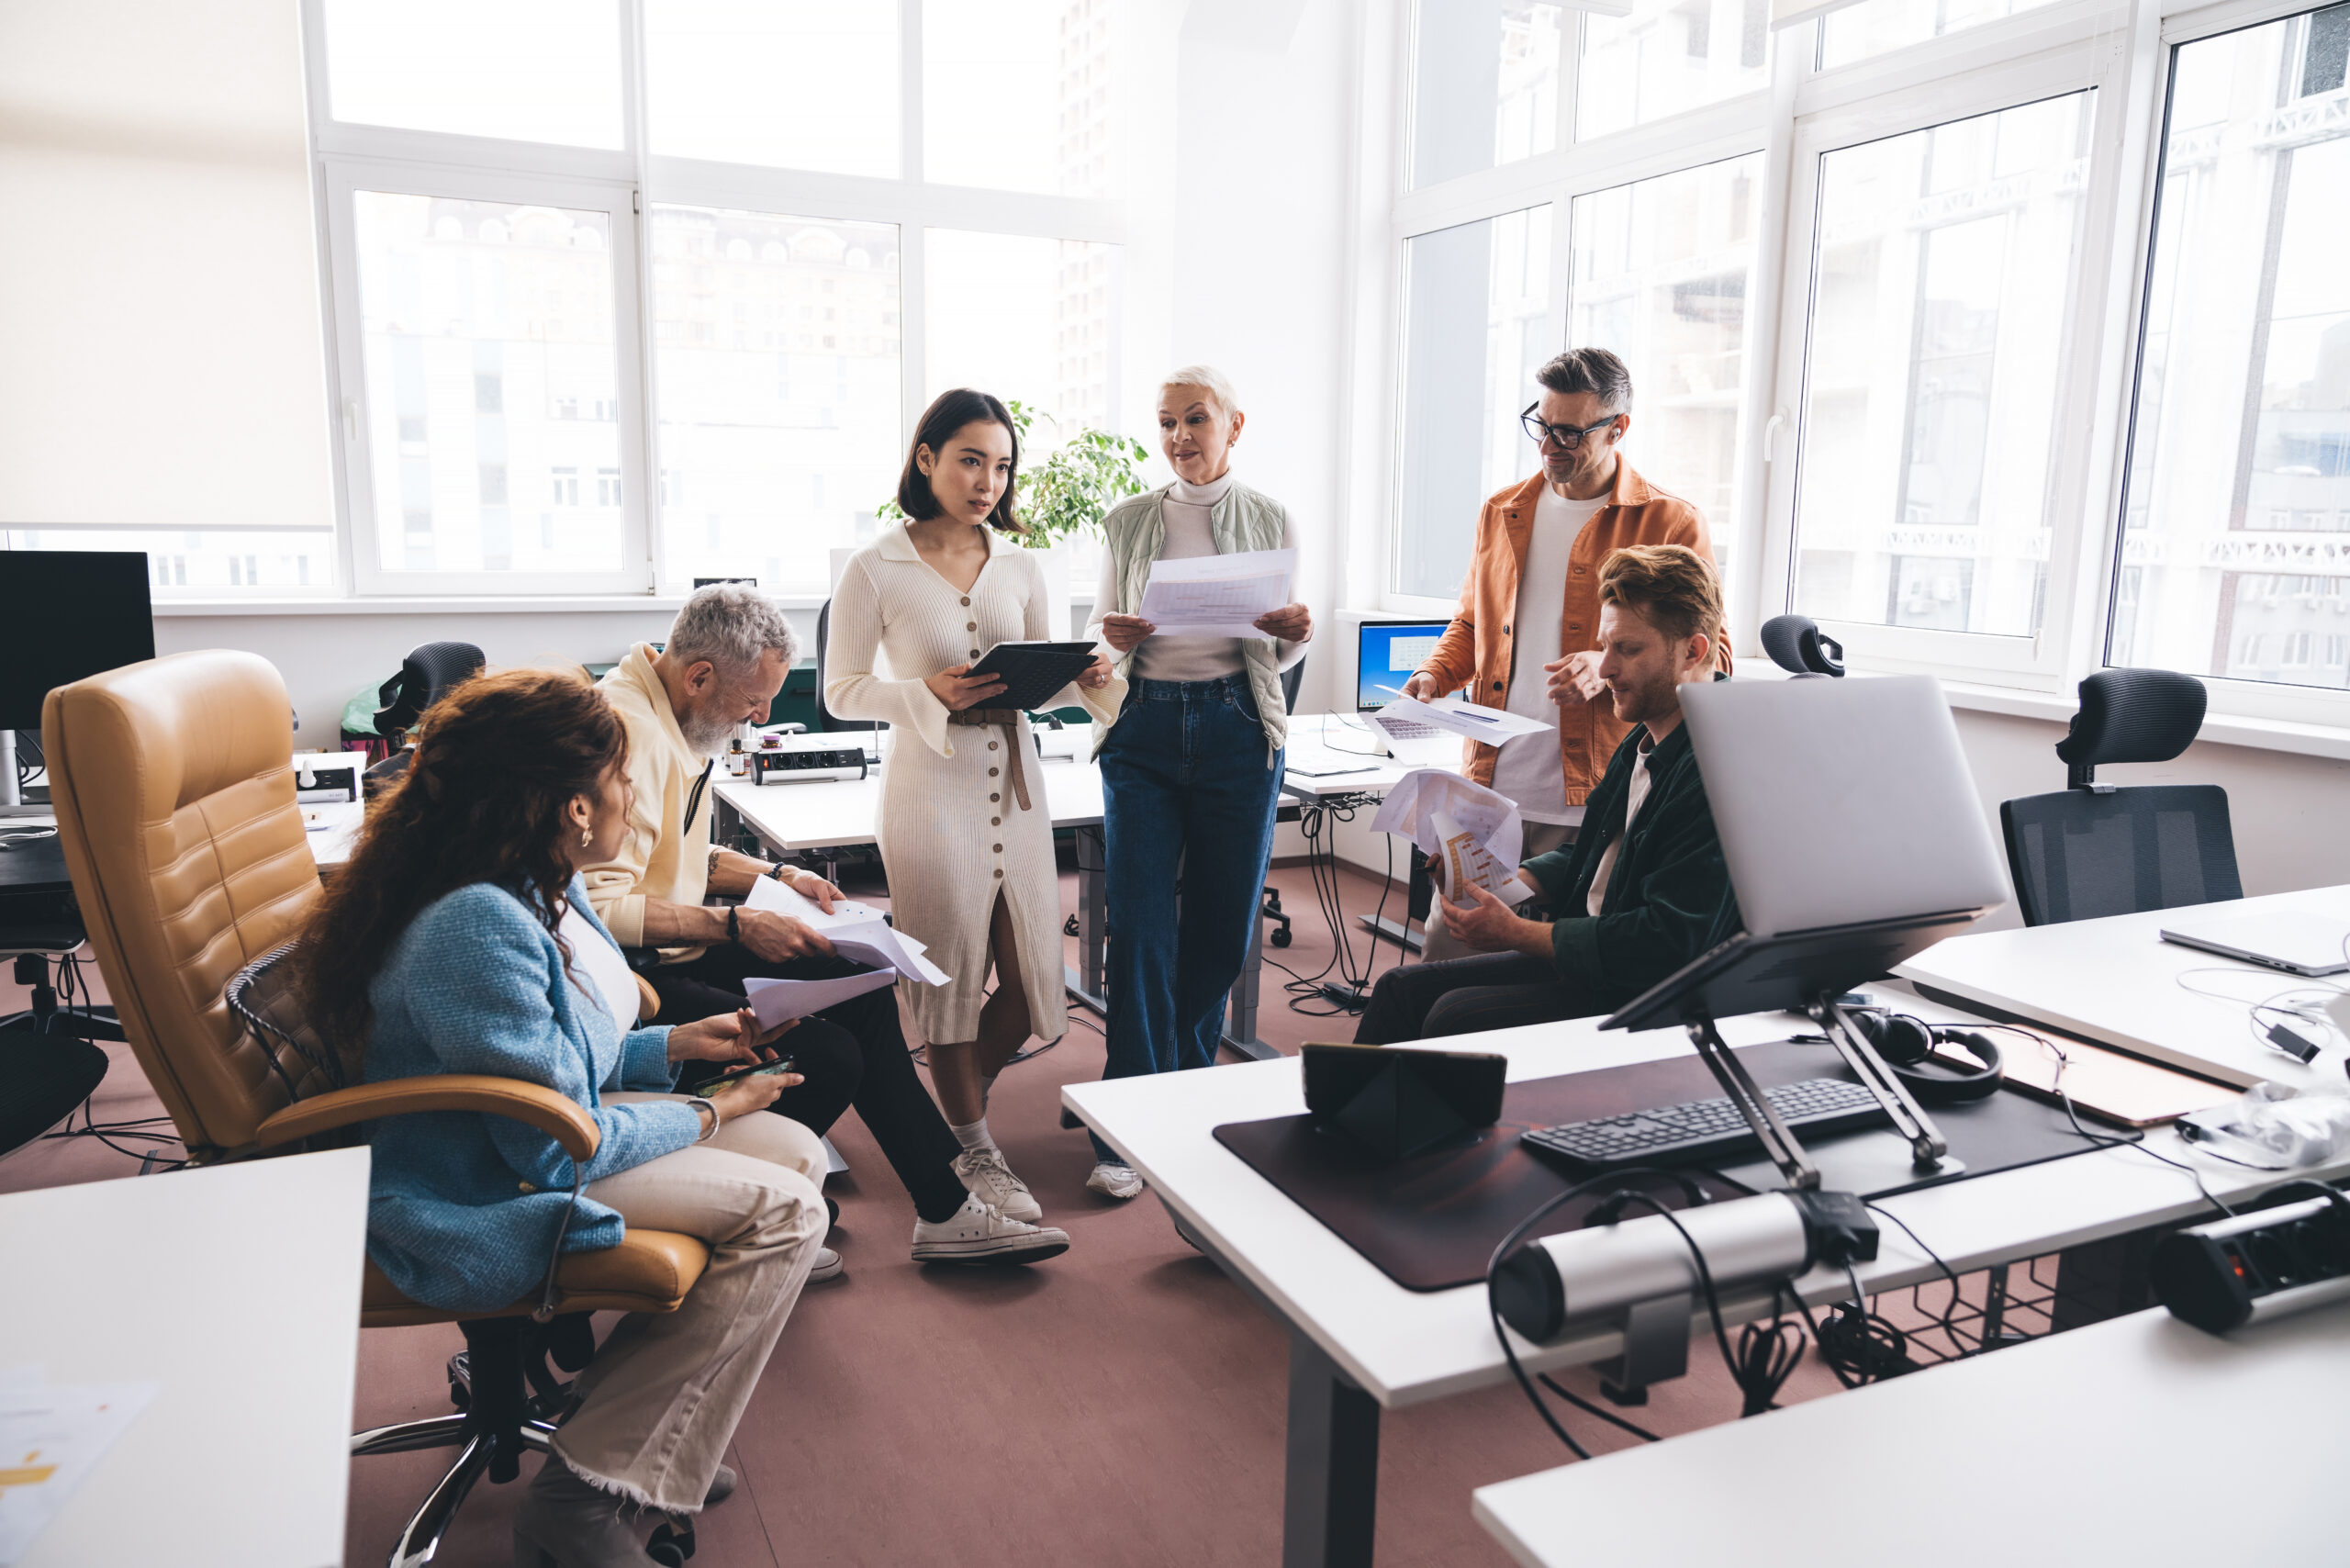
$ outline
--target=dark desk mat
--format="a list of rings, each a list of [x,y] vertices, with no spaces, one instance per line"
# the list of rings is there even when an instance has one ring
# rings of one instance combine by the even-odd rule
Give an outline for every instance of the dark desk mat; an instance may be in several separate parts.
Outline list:
[[[1539,1204],[1575,1184],[1568,1167],[1531,1154],[1518,1142],[1528,1129],[1721,1095],[1721,1089],[1701,1060],[1693,1055],[1603,1070],[1519,1082],[1507,1087],[1500,1121],[1470,1143],[1382,1166],[1341,1134],[1319,1132],[1304,1114],[1220,1126],[1213,1136],[1404,1289],[1426,1292],[1478,1282],[1499,1241]],[[1927,1185],[2024,1166],[2091,1149],[2060,1109],[2004,1092],[1969,1104],[1927,1107],[1966,1171],[1918,1183]],[[1764,1089],[1812,1078],[1853,1076],[1829,1046],[1778,1042],[1739,1049],[1737,1054]],[[1537,1229],[1538,1236],[1576,1228],[1611,1187],[1562,1205]],[[1685,1201],[1675,1183],[1628,1181],[1676,1207]],[[1746,1192],[1726,1179],[1707,1177],[1704,1185],[1717,1198]]]

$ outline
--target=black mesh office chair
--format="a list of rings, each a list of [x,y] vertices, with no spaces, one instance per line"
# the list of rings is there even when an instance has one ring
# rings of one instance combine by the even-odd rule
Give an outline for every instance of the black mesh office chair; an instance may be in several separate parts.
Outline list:
[[[827,651],[831,601],[828,598],[819,613],[816,636],[816,680],[815,701],[816,728],[822,732],[868,732],[883,729],[887,726],[878,722],[847,720],[835,715],[828,707],[825,695],[827,678]]]
[[[2081,706],[2056,752],[2069,767],[2066,790],[2003,801],[2000,818],[2020,913],[2031,926],[2242,898],[2225,790],[2212,785],[2121,787],[2095,783],[2095,768],[2105,764],[2166,761],[2180,756],[2197,736],[2208,698],[2199,679],[2161,669],[2111,669],[2088,677],[2079,686]]]
[[[1291,946],[1292,939],[1291,917],[1283,910],[1278,890],[1268,882],[1262,890],[1261,919],[1274,923],[1276,928],[1269,936],[1271,945],[1280,947]],[[1302,655],[1297,662],[1280,675],[1286,711],[1294,714],[1307,655]]]
[[[378,693],[383,705],[375,715],[375,732],[395,746],[391,756],[369,767],[362,778],[363,792],[370,801],[404,775],[413,757],[407,736],[422,712],[455,686],[484,672],[487,655],[476,645],[457,642],[434,642],[417,646],[405,657],[400,672],[383,683]]]

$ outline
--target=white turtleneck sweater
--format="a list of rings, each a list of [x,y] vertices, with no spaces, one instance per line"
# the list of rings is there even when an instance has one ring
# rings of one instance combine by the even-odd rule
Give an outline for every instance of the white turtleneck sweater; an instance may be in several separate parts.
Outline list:
[[[1241,638],[1154,634],[1136,647],[1128,677],[1180,682],[1211,680],[1241,674],[1246,666]],[[1216,554],[1211,522],[1212,507],[1229,490],[1234,479],[1227,474],[1204,486],[1194,486],[1178,478],[1163,501],[1165,539],[1158,559],[1172,560]],[[1102,634],[1102,616],[1119,605],[1113,554],[1105,549],[1095,601],[1096,613],[1085,634],[1107,649]],[[1284,671],[1304,656],[1306,644],[1275,640],[1278,666]],[[1281,548],[1296,548],[1293,521],[1285,521]]]

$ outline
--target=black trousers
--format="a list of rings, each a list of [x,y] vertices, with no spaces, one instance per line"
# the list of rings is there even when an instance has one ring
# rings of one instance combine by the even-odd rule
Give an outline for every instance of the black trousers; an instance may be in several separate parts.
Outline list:
[[[1518,953],[1488,953],[1441,962],[1396,967],[1380,977],[1354,1037],[1359,1044],[1385,1045],[1588,1016],[1607,1009],[1581,988],[1561,981],[1550,961]]]
[[[915,1070],[901,1029],[893,989],[880,989],[852,999],[804,1020],[780,1038],[778,1047],[792,1057],[806,1082],[783,1092],[770,1108],[823,1135],[853,1104],[926,1221],[944,1220],[962,1207],[968,1193],[951,1167],[961,1148]],[[747,977],[818,980],[857,971],[858,967],[838,958],[816,955],[772,963],[734,944],[722,944],[684,964],[656,966],[644,974],[661,1001],[655,1023],[684,1024],[744,1006]],[[681,1063],[680,1088],[689,1089],[726,1070],[722,1063]]]

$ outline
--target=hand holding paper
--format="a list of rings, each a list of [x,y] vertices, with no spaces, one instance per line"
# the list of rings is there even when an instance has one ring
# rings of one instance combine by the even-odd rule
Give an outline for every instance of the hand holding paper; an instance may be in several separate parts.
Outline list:
[[[1438,858],[1443,868],[1443,884],[1447,901],[1466,907],[1476,902],[1469,890],[1472,887],[1483,888],[1505,904],[1514,906],[1536,896],[1536,890],[1514,874],[1515,865],[1505,865],[1473,833],[1460,824],[1449,812],[1439,810],[1429,814],[1438,840]]]
[[[827,938],[839,957],[900,973],[933,985],[945,984],[949,977],[923,956],[926,945],[891,927],[877,909],[847,900],[836,901],[830,914],[823,912],[811,901],[768,877],[755,880],[747,903],[800,920]],[[797,984],[822,984],[834,982],[788,982]]]
[[[1140,618],[1154,624],[1158,634],[1242,637],[1266,641],[1268,635],[1254,625],[1257,619],[1290,604],[1296,554],[1293,548],[1161,560],[1153,563],[1139,610]]]

